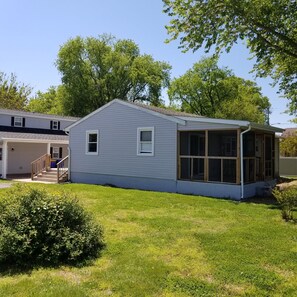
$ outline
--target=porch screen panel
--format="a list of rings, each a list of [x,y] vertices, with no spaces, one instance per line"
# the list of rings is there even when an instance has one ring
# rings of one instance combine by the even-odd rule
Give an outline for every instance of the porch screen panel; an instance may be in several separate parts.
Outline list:
[[[221,159],[209,159],[209,181],[214,181],[221,182]]]
[[[223,161],[223,182],[232,183],[236,183],[236,160],[226,159],[224,160]]]
[[[211,156],[236,157],[237,155],[237,132],[235,131],[209,131],[208,136],[208,155]]]

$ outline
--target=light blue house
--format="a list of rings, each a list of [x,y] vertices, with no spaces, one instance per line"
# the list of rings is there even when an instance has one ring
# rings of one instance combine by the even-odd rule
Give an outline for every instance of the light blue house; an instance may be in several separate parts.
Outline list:
[[[119,187],[202,195],[218,197],[224,197],[238,200],[260,194],[278,177],[279,156],[278,141],[275,137],[275,133],[283,130],[270,126],[257,124],[246,121],[213,119],[180,112],[127,102],[115,99],[97,110],[66,128],[69,133],[70,161],[70,178],[72,182],[99,184],[111,184]]]

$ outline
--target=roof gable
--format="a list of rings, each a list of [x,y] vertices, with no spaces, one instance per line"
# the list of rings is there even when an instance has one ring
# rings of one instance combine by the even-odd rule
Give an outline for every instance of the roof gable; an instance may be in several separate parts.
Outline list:
[[[112,105],[113,104],[119,104],[130,107],[131,108],[142,111],[161,118],[177,123],[183,125],[185,125],[185,121],[174,116],[170,116],[169,114],[161,113],[159,108],[153,109],[155,108],[147,108],[143,105],[137,104],[132,103],[118,99],[114,99],[108,103],[81,119],[66,128],[65,127],[65,131],[69,131],[70,129],[91,117]],[[156,110],[159,109],[158,111]]]

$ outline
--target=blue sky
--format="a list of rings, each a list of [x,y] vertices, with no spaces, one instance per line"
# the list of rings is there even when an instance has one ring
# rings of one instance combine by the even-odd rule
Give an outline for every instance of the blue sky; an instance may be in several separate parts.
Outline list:
[[[105,33],[114,35],[118,39],[128,38],[136,42],[139,46],[142,53],[150,54],[157,60],[169,62],[172,66],[172,77],[177,77],[183,74],[205,55],[203,51],[182,53],[178,48],[178,42],[164,43],[167,36],[165,26],[170,19],[162,12],[163,4],[161,0],[86,0],[82,1],[74,0],[28,0],[24,1],[10,0],[0,0],[1,7],[0,16],[0,34],[1,38],[0,51],[0,71],[7,73],[15,73],[20,81],[30,84],[35,90],[46,91],[49,86],[60,84],[60,76],[54,64],[60,47],[69,39],[79,35],[83,37],[90,36],[97,36]],[[262,87],[263,94],[269,97],[272,105],[272,113],[270,123],[283,128],[297,126],[288,121],[293,118],[285,114],[287,100],[279,97],[277,89],[270,86],[271,79],[256,79],[257,84]],[[222,56],[219,63],[222,66],[228,66],[238,76],[248,79],[255,80],[251,73],[253,62],[248,59],[249,53],[243,44],[239,44],[229,53]],[[163,99],[167,99],[165,94]]]

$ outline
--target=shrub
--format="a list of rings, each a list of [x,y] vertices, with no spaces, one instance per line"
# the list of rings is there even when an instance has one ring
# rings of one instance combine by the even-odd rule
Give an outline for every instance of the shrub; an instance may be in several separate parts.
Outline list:
[[[49,193],[44,190],[30,188],[25,186],[15,186],[6,197],[0,200],[0,263],[21,266],[51,265],[72,264],[76,265],[88,260],[92,259],[98,256],[100,251],[104,246],[103,239],[103,232],[102,228],[99,224],[95,224],[90,217],[73,196],[65,193]]]
[[[274,196],[277,200],[281,207],[282,213],[282,218],[287,221],[294,220],[293,213],[295,207],[297,207],[297,187],[288,187],[281,190],[273,190],[273,194]]]

